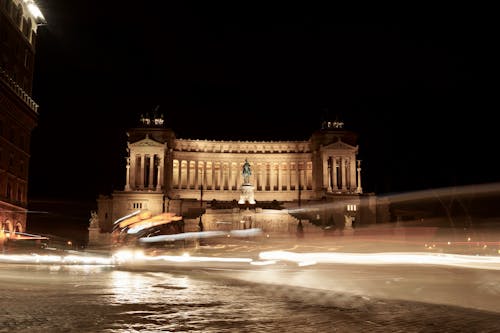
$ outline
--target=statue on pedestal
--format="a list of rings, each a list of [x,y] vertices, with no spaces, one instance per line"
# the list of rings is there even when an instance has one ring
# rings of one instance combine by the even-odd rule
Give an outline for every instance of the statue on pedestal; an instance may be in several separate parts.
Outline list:
[[[246,158],[244,163],[242,173],[244,181],[244,184],[249,184],[249,180],[251,175],[251,168],[250,164]]]
[[[250,204],[254,204],[256,203],[254,197],[254,188],[250,183],[250,177],[252,173],[250,164],[247,159],[245,159],[245,163],[243,165],[242,171],[243,179],[243,183],[241,187],[241,191],[240,200],[237,202],[240,204],[244,204],[247,202]]]

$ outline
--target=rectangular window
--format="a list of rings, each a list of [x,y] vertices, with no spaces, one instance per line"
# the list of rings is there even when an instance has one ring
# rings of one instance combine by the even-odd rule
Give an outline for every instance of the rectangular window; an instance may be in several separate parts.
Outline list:
[[[357,206],[353,204],[348,204],[347,207],[347,211],[353,212],[357,211]]]

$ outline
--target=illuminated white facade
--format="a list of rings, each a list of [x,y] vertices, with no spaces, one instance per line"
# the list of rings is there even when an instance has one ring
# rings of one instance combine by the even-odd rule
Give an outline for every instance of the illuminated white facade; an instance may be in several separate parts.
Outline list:
[[[254,142],[198,140],[176,139],[171,147],[165,142],[158,142],[146,135],[144,139],[128,145],[130,154],[127,166],[125,191],[166,191],[174,198],[198,198],[202,186],[205,200],[222,200],[229,201],[238,199],[243,179],[241,169],[246,158],[250,162],[252,170],[250,181],[255,187],[256,195],[261,200],[291,201],[297,199],[298,186],[301,186],[303,199],[310,199],[320,197],[326,193],[361,193],[359,162],[356,158],[358,148],[343,142],[340,137],[337,141],[313,150],[309,141],[259,141]]]
[[[362,189],[360,160],[357,160],[358,148],[355,134],[343,129],[343,122],[327,122],[306,141],[234,141],[178,139],[171,129],[163,127],[163,118],[143,118],[141,120],[142,126],[129,131],[128,153],[125,173],[125,185],[123,191],[116,191],[110,196],[101,196],[98,201],[100,221],[105,221],[103,228],[107,230],[113,221],[138,209],[149,209],[156,215],[168,210],[184,216],[190,211],[201,207],[208,208],[207,203],[226,202],[236,205],[241,196],[243,180],[242,169],[245,159],[250,163],[252,172],[249,181],[254,190],[255,205],[251,205],[247,202],[246,207],[259,207],[259,203],[277,201],[289,206],[327,200],[332,201],[347,200],[350,205],[359,205]]]

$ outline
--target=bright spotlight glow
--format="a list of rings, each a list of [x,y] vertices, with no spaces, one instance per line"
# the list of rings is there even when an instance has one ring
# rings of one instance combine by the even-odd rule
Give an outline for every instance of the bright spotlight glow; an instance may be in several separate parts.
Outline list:
[[[143,259],[145,256],[143,251],[137,250],[120,250],[113,254],[113,259],[119,263],[140,259]]]
[[[26,5],[28,10],[33,17],[37,20],[45,22],[45,19],[42,13],[36,3],[32,0],[24,0],[24,2]]]
[[[28,9],[30,12],[35,18],[36,19],[40,19],[44,20],[44,17],[37,5],[33,3],[28,3],[27,5]]]

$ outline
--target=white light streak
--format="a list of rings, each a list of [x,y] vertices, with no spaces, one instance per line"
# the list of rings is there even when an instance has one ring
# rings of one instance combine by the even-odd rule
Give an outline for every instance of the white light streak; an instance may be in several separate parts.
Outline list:
[[[302,265],[305,263],[315,262],[319,264],[343,264],[366,265],[412,265],[416,264],[423,265],[433,265],[452,266],[483,269],[500,270],[500,256],[479,256],[452,254],[418,253],[420,252],[374,253],[331,253],[325,252],[321,253],[298,253],[283,251],[268,251],[259,253],[260,258],[266,260],[278,260],[291,261]]]
[[[169,241],[183,240],[201,238],[206,238],[224,236],[228,233],[221,231],[206,231],[204,232],[190,232],[177,234],[165,235],[161,235],[149,237],[143,237],[139,239],[140,242],[149,243]]]
[[[20,263],[43,264],[82,264],[89,265],[87,264],[104,265],[112,265],[112,258],[92,256],[86,256],[68,255],[66,256],[50,255],[26,254],[20,255],[0,255],[0,262]]]
[[[265,261],[254,261],[250,262],[251,265],[260,266],[264,266],[276,264],[276,261],[274,260],[267,260]]]
[[[256,236],[262,234],[262,230],[258,228],[251,228],[253,229],[236,230],[232,230],[230,231],[230,235],[233,237],[241,237]]]
[[[196,232],[178,233],[180,234],[162,235],[138,238],[140,242],[149,243],[170,241],[184,240],[195,239],[199,238],[224,237],[247,237],[260,235],[262,232],[262,230],[258,228],[251,228],[253,229],[236,230],[232,230],[228,232],[224,231],[212,231]]]

